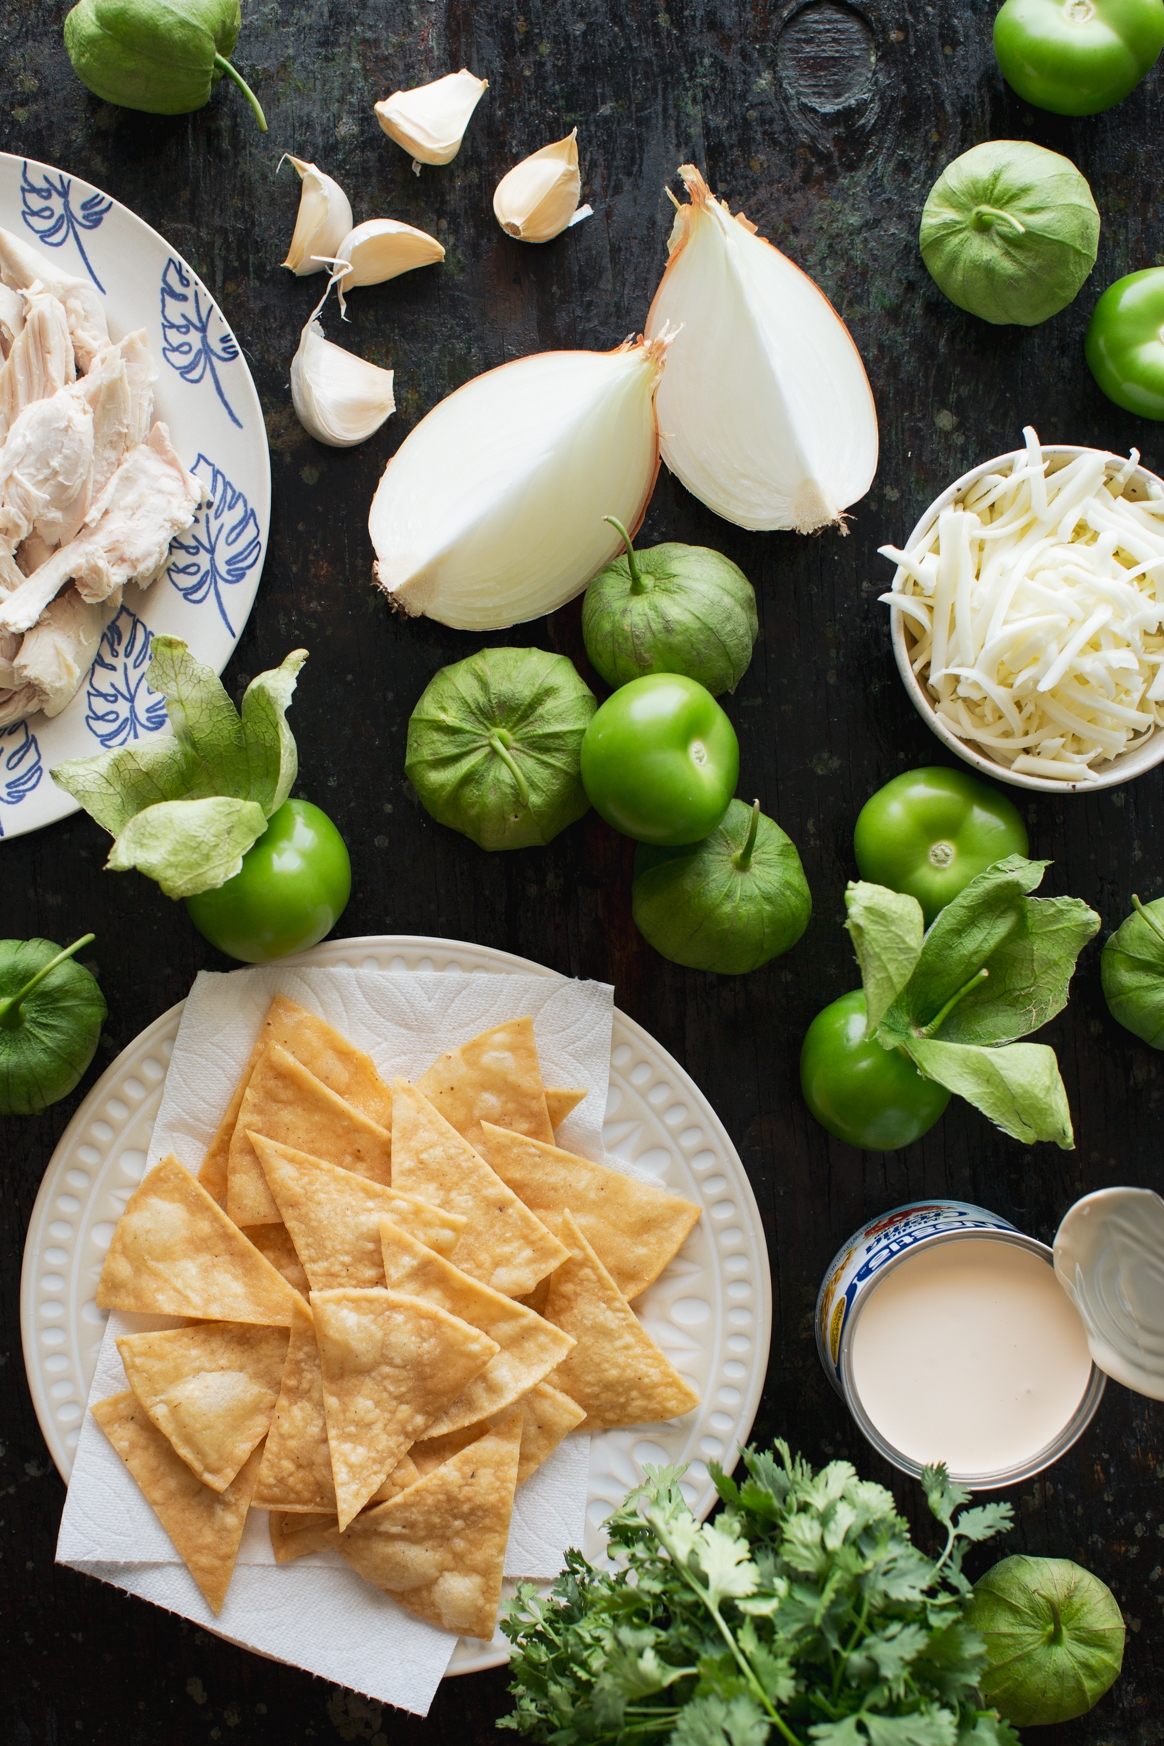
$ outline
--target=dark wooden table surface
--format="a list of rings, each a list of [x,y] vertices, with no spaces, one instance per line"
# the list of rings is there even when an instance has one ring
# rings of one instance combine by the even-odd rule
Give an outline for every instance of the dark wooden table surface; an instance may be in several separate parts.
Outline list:
[[[1102,399],[1082,362],[1082,331],[1099,290],[1120,274],[1164,260],[1164,102],[1155,75],[1115,111],[1076,124],[1028,109],[1003,87],[989,44],[993,4],[883,0],[864,13],[832,0],[782,7],[764,0],[476,0],[248,0],[238,61],[265,104],[271,132],[260,137],[240,96],[223,87],[201,114],[159,119],[104,106],[76,83],[61,45],[64,0],[6,0],[0,7],[0,148],[60,165],[108,190],[174,242],[215,291],[248,357],[266,413],[275,488],[270,544],[257,604],[225,678],[234,691],[297,644],[312,650],[293,707],[303,794],[324,805],[349,841],[355,881],[340,933],[410,932],[482,941],[616,986],[617,1001],[682,1061],[718,1108],[751,1174],[766,1224],[775,1295],[771,1364],[756,1435],[783,1435],[816,1462],[842,1454],[890,1484],[921,1530],[917,1491],[872,1456],[825,1380],[813,1348],[812,1302],[827,1261],[856,1224],[899,1202],[942,1193],[981,1202],[1045,1241],[1079,1193],[1116,1182],[1164,1188],[1160,1061],[1108,1017],[1099,988],[1097,943],[1085,953],[1069,1010],[1051,1027],[1075,1117],[1077,1150],[1023,1149],[957,1100],[936,1129],[903,1154],[863,1155],[831,1141],[808,1117],[797,1088],[798,1043],[815,1010],[858,980],[841,920],[855,814],[867,795],[902,768],[948,760],[907,703],[889,654],[878,544],[903,537],[940,488],[971,464],[1013,446],[1029,420],[1046,439],[1142,450],[1150,467],[1164,463],[1161,433]],[[752,666],[728,707],[741,739],[741,794],[758,795],[800,846],[816,904],[810,931],[791,955],[742,980],[685,972],[655,957],[633,930],[628,899],[632,848],[591,815],[543,850],[488,857],[423,814],[402,775],[406,717],[431,674],[484,642],[525,642],[569,653],[587,676],[578,607],[484,640],[394,616],[371,585],[366,510],[384,462],[424,411],[473,374],[542,347],[610,347],[641,326],[664,260],[670,178],[689,159],[817,280],[848,321],[868,367],[881,418],[882,466],[846,537],[742,534],[661,474],[643,537],[687,539],[726,550],[756,583],[762,629]],[[52,1563],[64,1488],[46,1452],[24,1384],[17,1287],[28,1213],[56,1141],[85,1089],[142,1027],[184,994],[199,967],[226,968],[174,905],[138,876],[103,873],[106,836],[82,815],[0,846],[0,934],[67,940],[90,928],[111,1016],[96,1059],[79,1091],[41,1118],[1,1122],[0,1477],[0,1738],[11,1746],[175,1746],[488,1740],[506,1704],[503,1672],[446,1682],[426,1724],[248,1655],[159,1610]],[[1075,1557],[1111,1583],[1131,1626],[1122,1681],[1087,1719],[1030,1736],[1051,1746],[1149,1746],[1164,1739],[1164,1408],[1112,1385],[1089,1433],[1043,1478],[1018,1490],[1012,1548]],[[1025,137],[1070,154],[1090,180],[1104,221],[1098,267],[1073,308],[1033,331],[989,328],[951,307],[926,276],[915,241],[927,187],[950,157],[988,137]],[[320,284],[280,270],[298,196],[282,150],[315,160],[344,183],[359,218],[391,214],[440,236],[447,263],[353,296],[347,343],[396,372],[398,415],[360,449],[335,452],[308,439],[291,412],[287,368]],[[1044,890],[1084,897],[1114,926],[1131,901],[1164,891],[1162,776],[1088,797],[1022,797],[1034,853],[1054,859]],[[491,217],[491,190],[509,163],[576,125],[593,218],[542,249],[508,240]],[[491,81],[455,163],[417,176],[371,115],[374,99],[465,65]]]

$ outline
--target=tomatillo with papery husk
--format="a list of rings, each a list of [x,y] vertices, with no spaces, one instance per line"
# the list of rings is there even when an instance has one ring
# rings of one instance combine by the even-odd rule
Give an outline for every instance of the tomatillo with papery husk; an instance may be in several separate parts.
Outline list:
[[[775,822],[761,813],[758,799],[751,808],[733,799],[722,822],[708,838],[682,849],[641,845],[636,852],[632,902],[633,919],[646,940],[664,957],[683,966],[728,975],[746,974],[789,950],[802,937],[811,915],[811,896],[795,844]]]
[[[758,624],[754,589],[737,564],[710,548],[668,542],[637,552],[625,527],[614,516],[606,516],[625,541],[625,553],[605,565],[589,583],[582,605],[582,629],[588,657],[606,682],[616,688],[648,673],[680,673],[698,681],[714,696],[735,689],[751,661]]]
[[[92,973],[73,960],[76,953],[95,938],[90,932],[64,950],[42,938],[0,941],[0,1114],[35,1115],[63,1098],[76,1086],[93,1057],[107,1012],[106,1002]]]

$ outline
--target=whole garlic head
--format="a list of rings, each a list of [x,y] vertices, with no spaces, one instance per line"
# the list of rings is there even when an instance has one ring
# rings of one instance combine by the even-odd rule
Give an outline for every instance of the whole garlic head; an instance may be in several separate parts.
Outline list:
[[[394,410],[393,372],[371,364],[326,339],[316,312],[302,331],[299,347],[291,365],[292,404],[302,425],[318,441],[333,447],[354,446],[374,433]]]
[[[545,242],[553,239],[572,223],[590,213],[590,207],[577,210],[581,188],[575,128],[570,135],[539,150],[512,168],[497,186],[493,201],[495,216],[507,234],[528,242]]]
[[[353,218],[351,205],[341,186],[314,165],[284,153],[301,177],[300,203],[288,255],[283,264],[297,276],[305,276],[325,270],[325,258],[335,255],[339,242],[352,230]]]
[[[410,153],[418,163],[444,166],[456,156],[469,121],[488,83],[463,70],[407,91],[399,90],[373,106],[384,132]]]
[[[345,294],[356,286],[380,283],[416,268],[443,261],[445,248],[432,236],[402,222],[388,219],[375,219],[364,222],[350,231],[335,250],[335,269],[341,312],[345,307]],[[341,271],[345,263],[350,263],[347,271]]]

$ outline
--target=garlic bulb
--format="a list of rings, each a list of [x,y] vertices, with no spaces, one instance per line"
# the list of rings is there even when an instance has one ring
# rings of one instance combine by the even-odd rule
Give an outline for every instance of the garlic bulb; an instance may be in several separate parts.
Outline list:
[[[354,446],[374,433],[394,410],[393,372],[371,364],[325,338],[316,310],[302,331],[299,347],[291,365],[292,403],[302,426],[319,441],[333,447]]]
[[[456,156],[469,121],[488,83],[463,70],[407,91],[399,90],[373,106],[383,131],[410,153],[417,163],[444,166]]]
[[[312,164],[288,154],[283,154],[293,165],[301,179],[300,203],[287,258],[282,264],[298,276],[305,276],[325,270],[326,260],[335,254],[339,243],[352,230],[353,214],[348,197],[337,183]]]
[[[645,510],[659,465],[654,397],[670,336],[663,334],[650,343],[628,341],[612,352],[562,351],[533,354],[476,377],[437,405],[408,436],[384,471],[368,518],[379,584],[402,609],[460,629],[495,630],[551,612],[576,595],[621,546],[621,536],[603,516],[621,519],[633,532]]]
[[[540,243],[551,240],[572,224],[591,213],[590,206],[578,209],[581,186],[575,128],[566,138],[542,148],[518,164],[505,175],[494,192],[493,207],[499,224],[510,235],[527,242]]]
[[[402,222],[388,219],[373,219],[354,227],[342,240],[335,252],[335,268],[341,311],[346,307],[345,294],[354,287],[384,282],[413,269],[442,261],[446,250],[434,237]],[[342,270],[345,263],[350,263],[347,271]]]
[[[657,399],[661,452],[669,468],[705,505],[735,524],[753,530],[792,529],[805,533],[842,520],[842,511],[866,493],[876,471],[878,452],[877,414],[863,364],[846,327],[817,286],[777,249],[756,234],[756,227],[712,196],[698,169],[686,164],[679,169],[692,201],[677,208],[668,264],[648,315],[647,335],[679,328]]]

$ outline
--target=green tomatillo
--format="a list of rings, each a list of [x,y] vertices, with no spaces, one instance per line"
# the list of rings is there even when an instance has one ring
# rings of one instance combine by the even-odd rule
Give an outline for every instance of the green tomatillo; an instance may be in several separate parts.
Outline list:
[[[864,1150],[886,1151],[905,1147],[924,1135],[943,1115],[951,1095],[947,1089],[922,1075],[903,1049],[887,1049],[866,1033],[866,995],[859,989],[836,1000],[816,1015],[805,1037],[800,1060],[801,1089],[812,1115],[834,1136]]]
[[[263,834],[243,856],[240,870],[220,886],[186,898],[186,908],[196,928],[224,953],[247,963],[261,963],[309,948],[329,933],[347,905],[351,888],[351,867],[347,848],[336,827],[321,809],[304,800],[288,800],[273,814]]]
[[[1119,1607],[1108,1586],[1087,1570],[1067,1559],[1016,1555],[1001,1560],[976,1582],[965,1623],[986,1641],[987,1666],[979,1681],[982,1698],[1010,1722],[1022,1727],[1063,1723],[1091,1710],[1121,1673],[1126,1627]]]
[[[67,1095],[78,1083],[94,1055],[107,1011],[106,1002],[92,973],[74,961],[74,955],[95,938],[90,932],[63,950],[45,939],[0,941],[0,1114],[37,1114]]]
[[[636,852],[632,902],[633,918],[640,932],[661,956],[688,967],[729,975],[745,974],[789,950],[802,936],[811,915],[811,896],[796,847],[781,827],[761,813],[758,799],[751,808],[733,798],[720,825],[704,840],[683,849],[641,845]]]
[[[241,27],[240,0],[79,0],[65,18],[63,39],[75,72],[87,87],[106,102],[149,113],[180,114],[200,109],[208,102],[213,86],[226,74],[240,87],[255,113],[261,132],[267,132],[267,123],[257,98],[227,58],[235,47]]]
[[[993,36],[996,59],[1007,82],[1028,104],[1065,116],[1087,116],[1106,110],[1126,97],[1154,65],[1164,45],[1164,0],[1006,0],[995,17]]]
[[[1109,1010],[1118,1023],[1156,1049],[1164,1048],[1164,898],[1143,905],[1138,896],[1132,896],[1133,912],[1108,939],[1101,955],[1101,983]]]
[[[587,653],[595,669],[614,688],[649,673],[680,673],[698,681],[714,696],[734,689],[749,666],[758,626],[754,588],[735,563],[712,549],[669,542],[636,553],[626,529],[613,517],[606,517],[625,540],[626,552],[603,567],[589,584],[582,605],[582,627]]]
[[[872,796],[863,806],[854,830],[854,851],[861,879],[913,896],[922,906],[926,925],[985,868],[1008,855],[1027,855],[1028,835],[1018,810],[1005,796],[961,770],[926,766],[897,776]]]
[[[581,749],[581,773],[587,796],[601,816],[616,829],[638,841],[665,846],[692,844],[710,835],[724,819],[738,779],[739,747],[731,722],[710,693],[696,681],[678,674],[655,674],[636,679],[621,687],[600,707],[587,728]]]
[[[1164,267],[1154,267],[1132,273],[1110,285],[1097,302],[1085,337],[1085,355],[1095,380],[1106,396],[1127,411],[1154,420],[1164,420]]]

